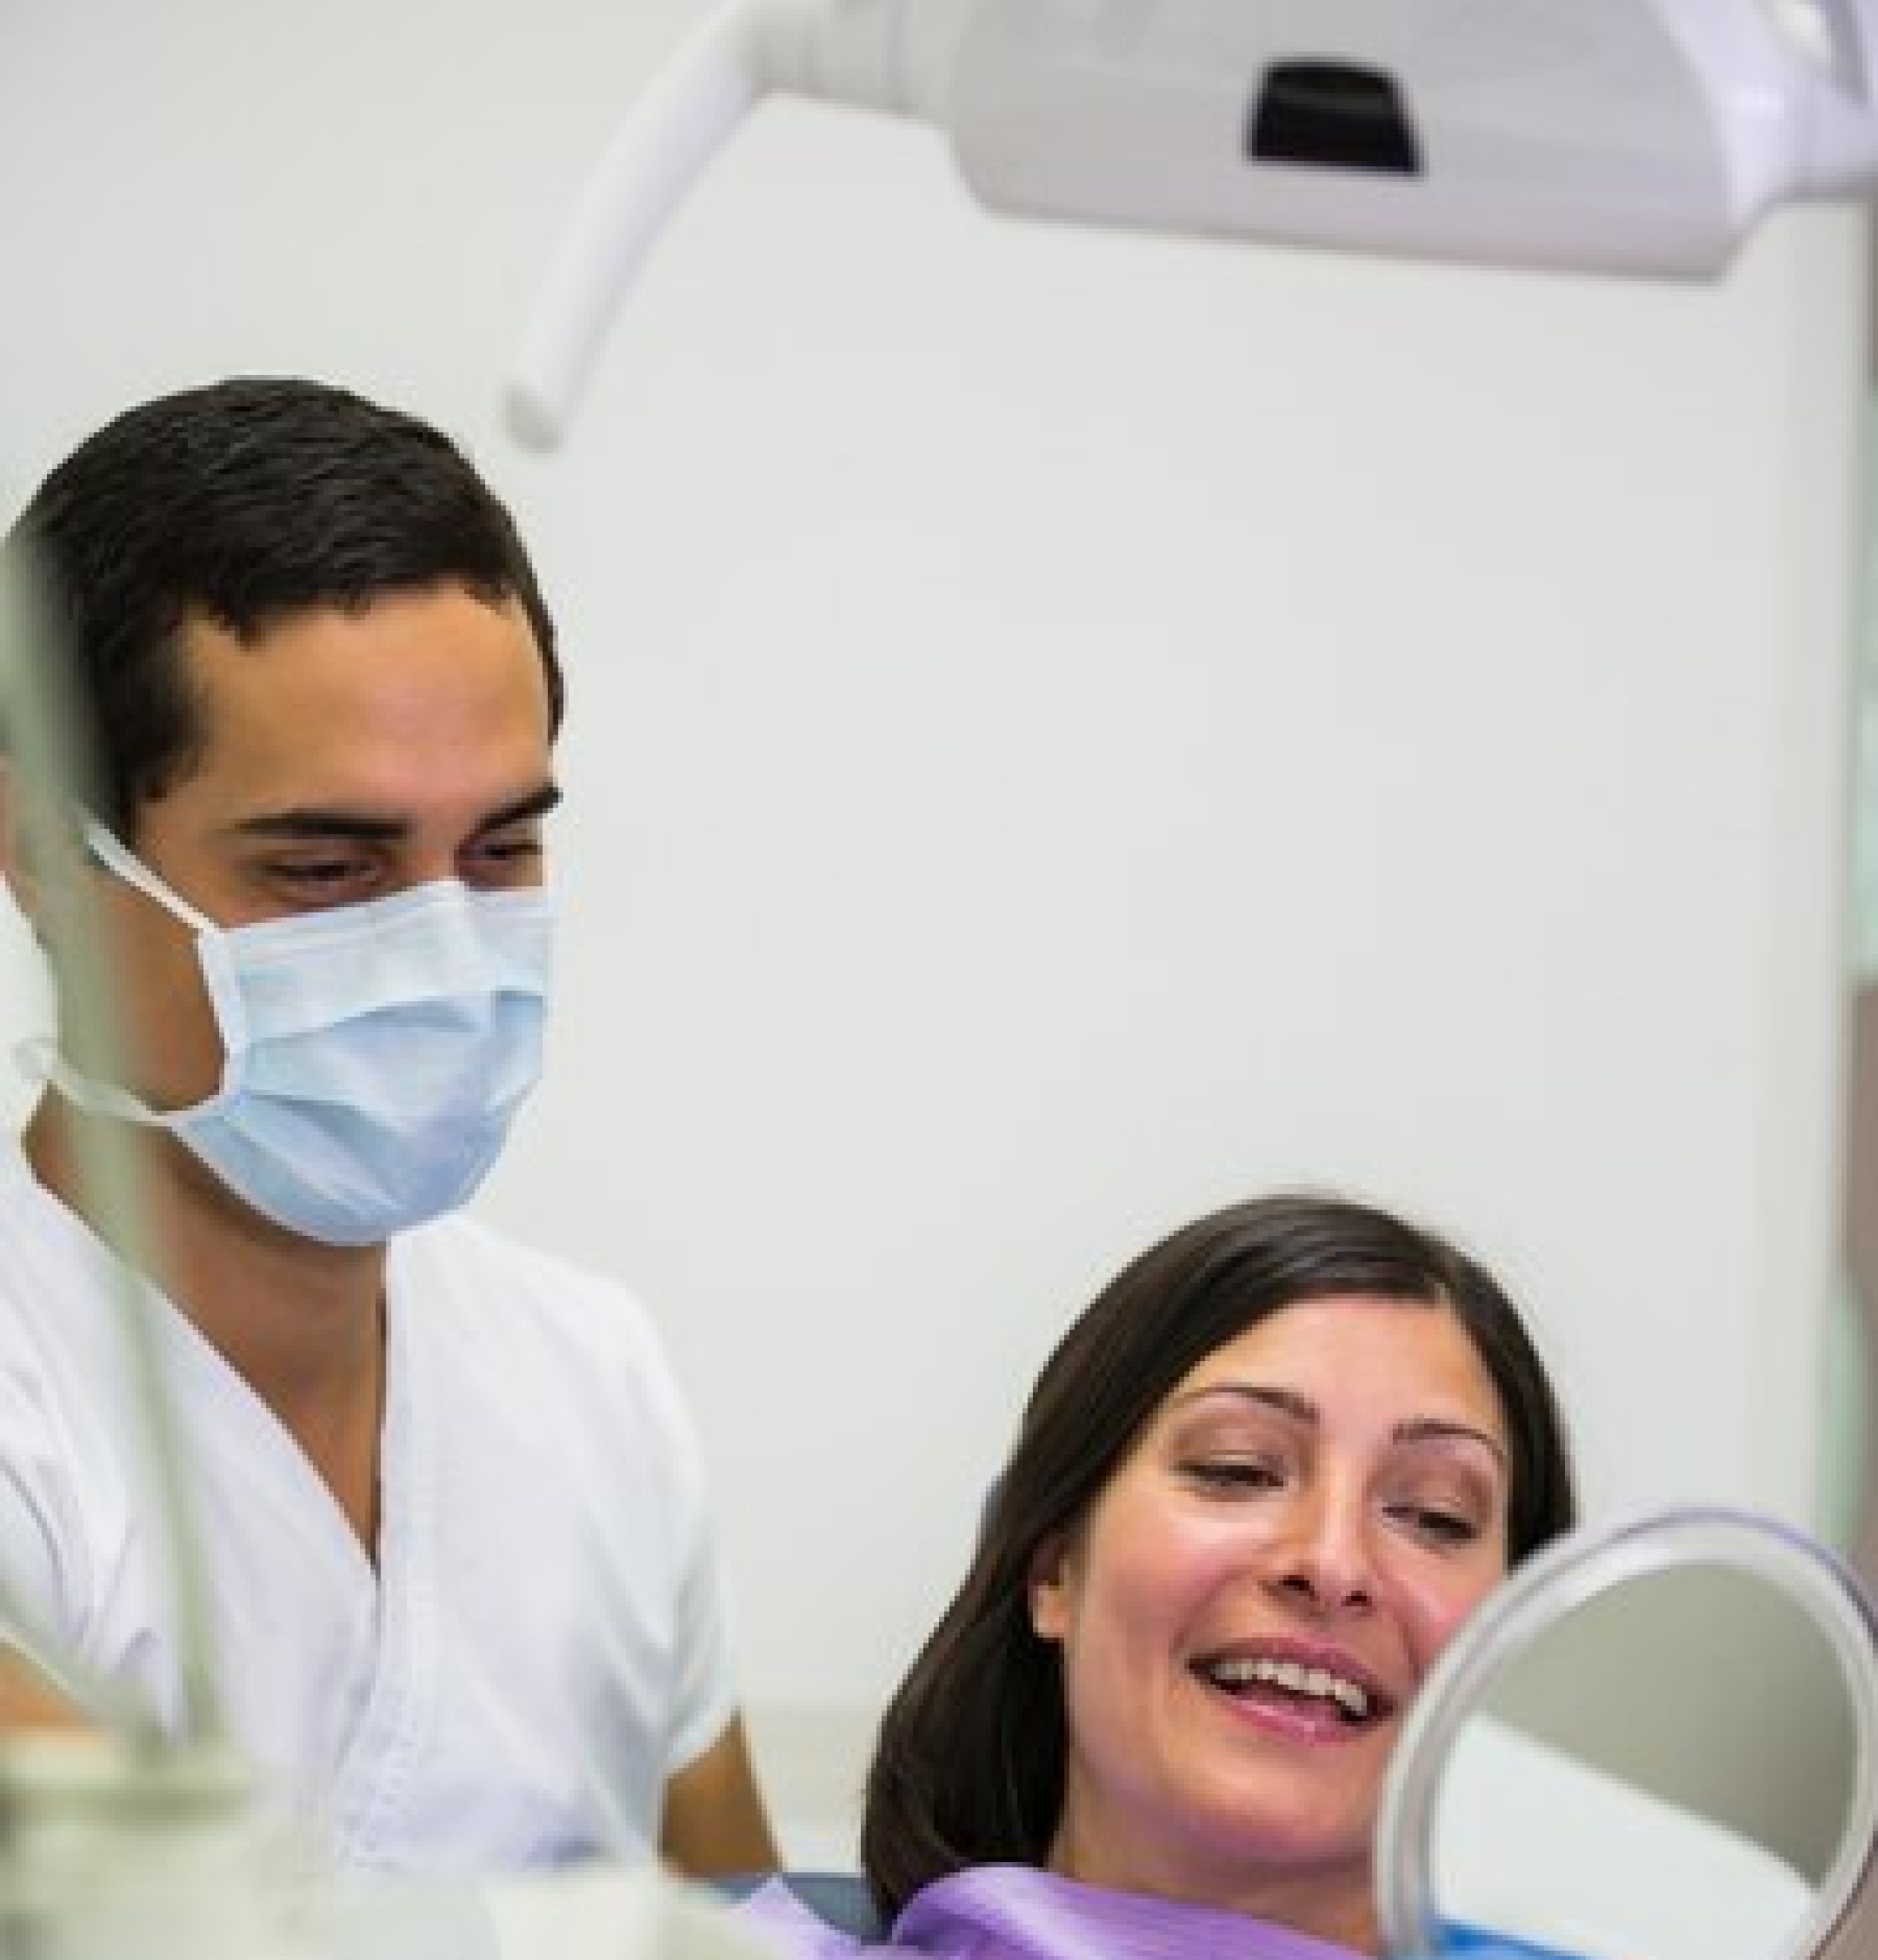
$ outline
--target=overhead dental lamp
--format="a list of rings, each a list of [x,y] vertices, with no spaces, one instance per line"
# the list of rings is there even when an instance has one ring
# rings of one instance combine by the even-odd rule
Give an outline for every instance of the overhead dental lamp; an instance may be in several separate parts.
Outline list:
[[[1697,278],[1720,273],[1764,213],[1787,200],[1865,195],[1878,180],[1878,0],[732,0],[683,43],[634,106],[573,213],[523,337],[507,390],[510,424],[522,439],[545,447],[564,433],[607,326],[652,243],[718,150],[766,96],[795,95],[930,122],[948,132],[964,179],[989,207],[1060,220],[1521,267]]]

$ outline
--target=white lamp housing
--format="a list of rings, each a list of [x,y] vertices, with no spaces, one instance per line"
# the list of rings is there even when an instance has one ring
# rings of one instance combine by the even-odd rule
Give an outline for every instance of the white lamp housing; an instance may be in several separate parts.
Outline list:
[[[1878,178],[1878,0],[735,0],[682,45],[636,104],[599,167],[562,240],[510,378],[509,417],[523,439],[547,445],[564,432],[605,327],[645,252],[710,158],[764,97],[779,91],[921,119],[947,130],[965,180],[990,207],[1069,221],[1527,267],[1688,278],[1717,274],[1768,208],[1791,199],[1864,193]]]

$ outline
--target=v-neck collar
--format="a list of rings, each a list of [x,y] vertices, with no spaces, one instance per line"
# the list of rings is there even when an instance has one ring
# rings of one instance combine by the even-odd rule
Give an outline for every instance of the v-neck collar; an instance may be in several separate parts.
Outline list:
[[[150,1286],[154,1348],[172,1381],[185,1489],[199,1490],[231,1459],[254,1465],[256,1486],[286,1493],[300,1551],[322,1567],[321,1584],[333,1587],[333,1615],[369,1640],[368,1685],[351,1733],[332,1750],[330,1786],[317,1796],[337,1854],[345,1862],[367,1862],[404,1796],[412,1766],[434,1717],[437,1618],[434,1572],[436,1434],[421,1367],[413,1365],[422,1303],[412,1300],[402,1246],[395,1240],[387,1251],[385,1282],[385,1379],[379,1457],[379,1520],[376,1566],[325,1481],[280,1418],[170,1298]],[[40,1184],[17,1145],[0,1174],[25,1180],[55,1217],[75,1268],[91,1271],[100,1353],[129,1365],[130,1348],[115,1323],[122,1262],[76,1211]],[[129,1488],[148,1487],[138,1466],[144,1439],[127,1430],[122,1439],[124,1472]],[[138,1416],[136,1396],[119,1391],[112,1402],[127,1424]],[[166,1555],[160,1520],[151,1557]],[[160,1594],[169,1582],[160,1569],[153,1577]],[[205,1497],[195,1509],[205,1519],[211,1506]]]
[[[437,1621],[434,1583],[435,1440],[432,1414],[420,1370],[413,1366],[415,1313],[399,1244],[389,1248],[385,1279],[383,1408],[380,1433],[378,1529],[375,1564],[329,1486],[279,1418],[186,1316],[165,1300],[166,1336],[177,1356],[244,1433],[244,1446],[273,1458],[272,1473],[302,1494],[296,1507],[309,1524],[315,1518],[337,1583],[345,1586],[352,1611],[370,1626],[370,1687],[351,1734],[335,1752],[332,1784],[322,1803],[335,1850],[343,1863],[370,1863],[407,1789],[411,1768],[432,1718]]]
[[[340,1561],[354,1564],[364,1583],[376,1584],[373,1561],[329,1487],[284,1422],[168,1293],[153,1281],[136,1278],[151,1309],[151,1344],[173,1379],[181,1376],[241,1432],[246,1446],[261,1453],[288,1485],[303,1491],[307,1513],[326,1517]],[[92,1272],[102,1335],[107,1347],[116,1344],[126,1370],[134,1365],[132,1344],[116,1323],[126,1263],[76,1209],[41,1182],[17,1138],[6,1169],[24,1180],[57,1221],[76,1258]],[[396,1244],[388,1250],[386,1266],[384,1411],[380,1419],[379,1563],[382,1568],[394,1475],[392,1464],[394,1405],[408,1396],[403,1378],[404,1339],[392,1269],[400,1263]],[[135,1415],[138,1398],[128,1393],[120,1399],[127,1413]],[[187,1434],[178,1439],[186,1458],[198,1454]],[[142,1447],[142,1437],[126,1439],[131,1450]],[[170,1399],[178,1405],[185,1399],[173,1390]]]
[[[380,1441],[377,1650],[371,1692],[338,1772],[332,1809],[333,1828],[343,1854],[370,1859],[369,1846],[381,1838],[408,1788],[410,1771],[434,1713],[437,1618],[434,1565],[435,1538],[435,1442],[432,1414],[420,1371],[412,1367],[416,1304],[409,1300],[400,1248],[394,1241],[386,1262],[385,1394]]]

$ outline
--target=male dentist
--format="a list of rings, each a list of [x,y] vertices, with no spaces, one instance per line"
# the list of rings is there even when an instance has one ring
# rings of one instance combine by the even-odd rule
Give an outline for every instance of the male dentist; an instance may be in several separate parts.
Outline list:
[[[698,1876],[774,1864],[732,1690],[697,1446],[650,1325],[620,1288],[496,1235],[462,1214],[535,1078],[548,995],[554,900],[543,855],[562,691],[552,625],[509,514],[449,439],[412,417],[307,380],[241,378],[153,400],[110,422],[49,475],[14,529],[43,582],[75,710],[97,751],[97,807],[36,822],[15,763],[0,756],[0,868],[49,958],[61,1024],[30,1056],[43,1087],[16,1150],[0,1144],[0,1583],[57,1646],[33,1656],[55,1680],[114,1680],[174,1723],[183,1686],[155,1501],[139,1466],[112,1303],[110,1230],[79,1174],[86,1129],[110,1125],[135,1155],[163,1295],[158,1329],[196,1501],[230,1723],[236,1738],[348,1866],[409,1871],[500,1871],[597,1856],[664,1857]],[[84,1049],[70,1008],[71,879],[88,880],[125,1022],[116,1080]]]

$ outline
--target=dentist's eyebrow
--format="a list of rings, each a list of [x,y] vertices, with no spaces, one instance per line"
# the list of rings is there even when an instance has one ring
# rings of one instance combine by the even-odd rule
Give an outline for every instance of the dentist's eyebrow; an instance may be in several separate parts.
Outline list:
[[[1250,1401],[1269,1408],[1303,1426],[1314,1427],[1320,1423],[1320,1409],[1311,1398],[1295,1391],[1275,1386],[1231,1382],[1206,1384],[1176,1398],[1176,1405],[1220,1395]],[[1506,1449],[1494,1436],[1473,1425],[1445,1418],[1423,1416],[1406,1418],[1393,1426],[1391,1441],[1405,1444],[1459,1440],[1479,1445],[1505,1467],[1508,1459]]]
[[[558,786],[551,782],[497,810],[479,823],[474,834],[479,835],[546,815],[558,807],[563,800],[563,793]]]
[[[365,842],[395,842],[410,835],[412,826],[406,818],[373,816],[354,810],[306,807],[268,813],[243,820],[230,827],[235,835],[253,838],[296,841],[341,839]],[[478,837],[544,815],[559,805],[564,795],[559,787],[550,782],[492,811],[478,822],[472,835]]]

